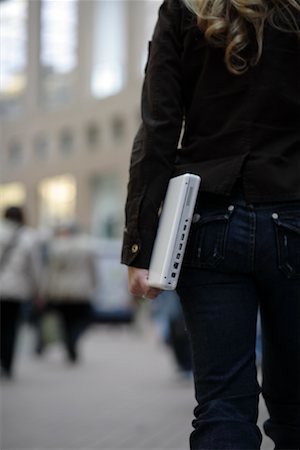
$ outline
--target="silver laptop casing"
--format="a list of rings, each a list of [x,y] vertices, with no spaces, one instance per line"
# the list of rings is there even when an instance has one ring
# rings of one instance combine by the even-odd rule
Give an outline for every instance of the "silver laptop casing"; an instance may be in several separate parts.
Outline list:
[[[151,259],[149,270],[149,285],[158,288],[165,290],[173,290],[176,288],[191,223],[200,184],[200,177],[192,174],[184,174],[171,179],[169,183],[160,218],[159,225],[153,249]]]

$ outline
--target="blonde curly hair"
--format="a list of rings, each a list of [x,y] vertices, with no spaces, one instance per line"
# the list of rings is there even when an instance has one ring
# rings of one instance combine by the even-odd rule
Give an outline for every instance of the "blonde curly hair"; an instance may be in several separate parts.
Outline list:
[[[225,62],[229,71],[234,74],[241,74],[248,70],[249,66],[257,65],[262,53],[264,37],[264,31],[265,23],[268,22],[277,28],[283,31],[289,31],[296,32],[300,37],[299,24],[296,18],[296,12],[300,12],[300,0],[183,0],[184,4],[197,16],[199,26],[203,31],[207,41],[216,47],[225,48]],[[257,46],[257,50],[253,56],[246,56],[246,51],[249,46],[251,40],[250,35],[253,31],[256,38]]]

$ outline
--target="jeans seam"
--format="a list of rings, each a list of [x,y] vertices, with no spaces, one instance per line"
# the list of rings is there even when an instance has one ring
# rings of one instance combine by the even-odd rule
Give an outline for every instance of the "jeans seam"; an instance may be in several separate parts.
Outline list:
[[[250,246],[249,251],[249,255],[250,269],[253,273],[255,269],[255,260],[256,234],[256,216],[254,211],[250,211],[249,216],[250,216],[249,221],[250,222],[249,227],[249,242]]]

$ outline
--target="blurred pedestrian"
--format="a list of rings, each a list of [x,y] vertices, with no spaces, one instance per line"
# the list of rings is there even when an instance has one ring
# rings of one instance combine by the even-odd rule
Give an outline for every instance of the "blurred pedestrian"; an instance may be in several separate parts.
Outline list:
[[[40,279],[41,263],[37,237],[35,231],[25,225],[24,210],[20,207],[13,206],[6,209],[4,213],[4,218],[0,223],[0,296],[1,318],[1,376],[9,378],[13,377],[15,346],[21,310],[21,306],[29,302],[38,302],[40,291]]]
[[[276,449],[300,449],[300,173],[300,0],[165,0],[161,6],[151,45],[142,94],[142,124],[134,142],[131,160],[122,261],[129,266],[129,285],[132,293],[153,298],[160,292],[148,284],[148,268],[158,223],[158,214],[170,177],[189,172],[201,175],[201,185],[178,287],[192,346],[193,364],[197,404],[190,443],[192,449],[260,449],[262,434],[257,425],[258,401],[261,390],[257,380],[255,358],[255,341],[258,305],[260,306],[262,333],[262,391],[270,416],[264,424],[264,431],[275,443]]]
[[[59,316],[62,327],[63,337],[64,343],[69,361],[75,363],[78,359],[78,342],[80,337],[90,324],[92,315],[91,303],[94,293],[96,285],[96,255],[94,245],[91,237],[80,232],[79,228],[75,222],[70,222],[62,225],[57,228],[55,235],[49,245],[47,260],[48,258],[45,280],[45,296],[50,310],[54,310]]]
[[[190,378],[192,368],[191,355],[191,351],[186,328],[182,309],[178,295],[175,291],[163,291],[157,298],[153,305],[153,314],[155,323],[157,326],[161,338],[169,347],[174,358],[179,373],[182,378]]]

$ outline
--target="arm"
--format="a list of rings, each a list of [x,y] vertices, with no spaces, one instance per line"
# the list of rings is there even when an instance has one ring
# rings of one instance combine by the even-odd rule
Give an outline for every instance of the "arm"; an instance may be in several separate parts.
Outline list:
[[[123,243],[122,262],[126,265],[141,269],[148,269],[158,223],[158,212],[166,191],[169,179],[172,175],[182,123],[183,111],[180,25],[181,21],[181,6],[179,0],[165,0],[160,9],[158,21],[155,28],[142,93],[142,124],[135,138],[132,151],[126,208],[126,224]],[[147,294],[147,285],[144,285],[146,272],[139,272],[139,289],[132,288],[135,294]],[[130,285],[135,285],[137,272],[131,268],[129,271]]]

